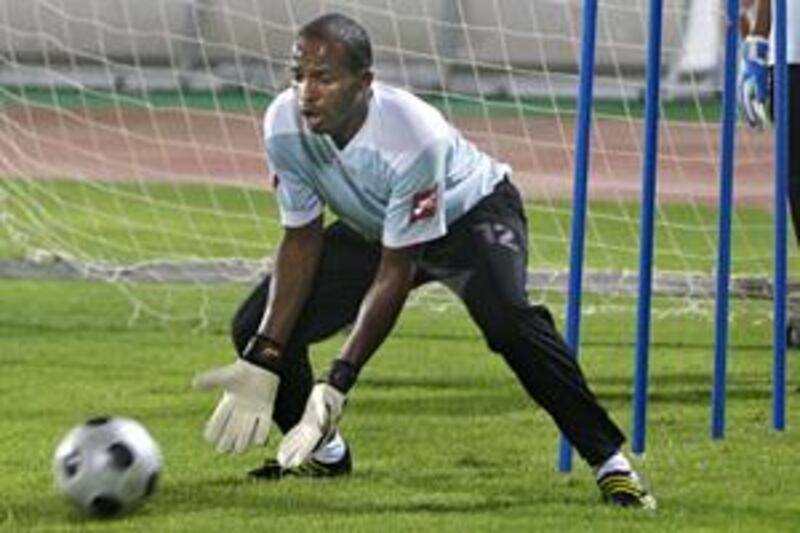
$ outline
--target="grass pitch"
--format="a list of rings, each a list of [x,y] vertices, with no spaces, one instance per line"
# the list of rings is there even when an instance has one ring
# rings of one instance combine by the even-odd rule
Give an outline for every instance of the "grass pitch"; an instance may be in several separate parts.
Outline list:
[[[128,264],[159,260],[243,258],[261,259],[281,236],[274,196],[266,190],[196,184],[140,183],[103,183],[74,180],[31,181],[0,178],[0,258],[20,256],[24,251],[17,242],[23,241],[26,247],[50,250],[79,260]],[[708,274],[715,270],[718,211],[708,206],[673,203],[660,206],[655,222],[655,266],[656,270]],[[587,216],[585,265],[586,269],[637,270],[639,262],[639,225],[640,209],[636,202],[595,201],[591,203]],[[530,238],[530,267],[563,270],[568,265],[571,216],[571,205],[567,200],[531,202],[527,204]],[[732,228],[733,273],[738,276],[770,273],[773,253],[772,216],[767,209],[751,206],[737,206]],[[792,271],[800,271],[800,258],[793,252],[790,258]]]
[[[238,457],[218,457],[201,439],[202,426],[218,398],[190,390],[192,374],[225,362],[233,356],[226,323],[249,288],[242,285],[108,285],[103,283],[0,280],[0,531],[196,532],[281,531],[621,531],[797,531],[800,503],[793,495],[800,481],[795,406],[798,390],[793,354],[789,362],[788,431],[771,431],[771,329],[769,302],[737,301],[732,303],[726,440],[714,442],[709,438],[713,337],[710,300],[655,300],[647,455],[636,462],[659,500],[660,510],[651,515],[603,507],[589,470],[577,459],[572,474],[556,472],[557,432],[545,413],[529,401],[500,358],[491,355],[459,305],[429,305],[420,297],[404,313],[395,332],[371,362],[354,391],[342,425],[355,453],[355,473],[346,480],[251,483],[243,473],[274,452],[278,434],[267,448]],[[79,260],[137,263],[160,258],[261,258],[278,237],[273,202],[266,193],[224,187],[5,181],[0,258],[15,258],[32,249],[66,250]],[[154,499],[133,516],[117,521],[90,522],[75,514],[53,489],[50,463],[57,442],[71,426],[97,414],[126,415],[142,421],[161,444],[167,462],[163,482]],[[630,430],[635,302],[621,297],[585,295],[581,360],[594,390],[624,430]],[[713,273],[716,211],[696,206],[667,205],[659,211],[656,263],[658,269]],[[587,268],[632,270],[638,262],[635,205],[599,203],[590,208]],[[532,268],[563,268],[566,264],[569,205],[529,204]],[[764,272],[771,261],[770,216],[763,210],[738,208],[734,229],[734,273]],[[314,366],[324,368],[343,341],[336,337],[314,348]],[[189,318],[166,323],[139,313],[149,304],[167,316]],[[558,316],[564,315],[561,302],[553,301]]]
[[[442,313],[423,305],[406,309],[398,328],[365,371],[353,394],[342,425],[355,453],[355,473],[348,480],[285,480],[273,483],[248,483],[242,474],[274,451],[277,433],[268,448],[238,457],[218,457],[200,438],[202,425],[218,398],[192,391],[188,385],[193,373],[224,362],[233,356],[227,336],[227,318],[248,289],[238,285],[209,288],[209,326],[199,331],[180,323],[168,326],[144,317],[127,327],[132,310],[129,300],[113,286],[86,282],[0,281],[0,531],[196,532],[279,531],[788,531],[797,530],[800,505],[795,493],[800,483],[794,356],[790,357],[789,428],[780,434],[770,430],[771,358],[769,323],[734,320],[729,366],[728,426],[725,441],[709,440],[712,324],[693,315],[659,320],[654,324],[647,455],[637,462],[659,500],[660,508],[654,515],[603,507],[589,471],[578,460],[571,475],[556,472],[557,433],[546,415],[528,400],[498,357],[489,355],[477,332],[457,305]],[[145,423],[164,449],[166,467],[163,482],[152,501],[135,514],[121,520],[94,522],[78,517],[53,489],[50,464],[55,445],[70,426],[100,412],[131,416]],[[587,316],[582,362],[595,391],[623,428],[630,428],[630,399],[633,353],[632,318],[634,307],[630,301],[619,313]],[[342,341],[337,337],[314,348],[315,367],[325,367]]]

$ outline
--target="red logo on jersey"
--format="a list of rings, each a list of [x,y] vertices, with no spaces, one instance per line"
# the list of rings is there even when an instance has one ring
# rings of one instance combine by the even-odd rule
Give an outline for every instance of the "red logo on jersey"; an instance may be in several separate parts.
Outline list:
[[[409,223],[413,223],[419,220],[432,217],[436,214],[438,203],[438,192],[435,186],[431,188],[414,194],[409,218]]]

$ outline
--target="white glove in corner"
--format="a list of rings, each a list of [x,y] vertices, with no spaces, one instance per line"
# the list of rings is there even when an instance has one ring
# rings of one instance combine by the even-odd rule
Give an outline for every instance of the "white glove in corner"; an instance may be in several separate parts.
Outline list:
[[[768,84],[768,67],[769,41],[763,37],[750,35],[742,42],[741,47],[740,69],[737,84],[737,97],[740,108],[748,125],[753,128],[762,129],[768,122],[766,107],[769,89]]]
[[[335,431],[346,401],[346,396],[328,383],[317,383],[312,390],[303,415],[299,423],[286,434],[281,442],[278,452],[277,459],[283,468],[294,468],[305,462],[312,453]]]
[[[205,391],[217,388],[223,389],[223,395],[214,412],[206,424],[203,437],[221,453],[241,453],[253,445],[261,445],[266,442],[271,425],[273,408],[280,380],[278,375],[238,358],[234,363],[201,374],[195,377],[193,384],[195,388]]]

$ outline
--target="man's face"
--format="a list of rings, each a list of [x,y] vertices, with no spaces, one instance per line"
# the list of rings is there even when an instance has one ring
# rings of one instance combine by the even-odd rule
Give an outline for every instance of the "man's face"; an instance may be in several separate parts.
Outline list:
[[[340,42],[321,39],[309,39],[300,37],[294,45],[291,67],[294,87],[296,91],[301,113],[307,127],[315,133],[327,133],[334,136],[346,134],[358,109],[366,105],[369,86],[372,78],[370,71],[352,72],[347,62],[345,45]]]

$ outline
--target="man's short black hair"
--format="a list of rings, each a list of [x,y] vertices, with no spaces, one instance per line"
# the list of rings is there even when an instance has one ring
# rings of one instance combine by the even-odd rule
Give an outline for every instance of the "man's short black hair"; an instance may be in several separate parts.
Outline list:
[[[348,66],[354,73],[372,66],[373,57],[370,39],[366,29],[353,19],[338,13],[330,13],[319,17],[309,22],[299,30],[298,36],[303,38],[332,40],[341,42],[346,46]]]

